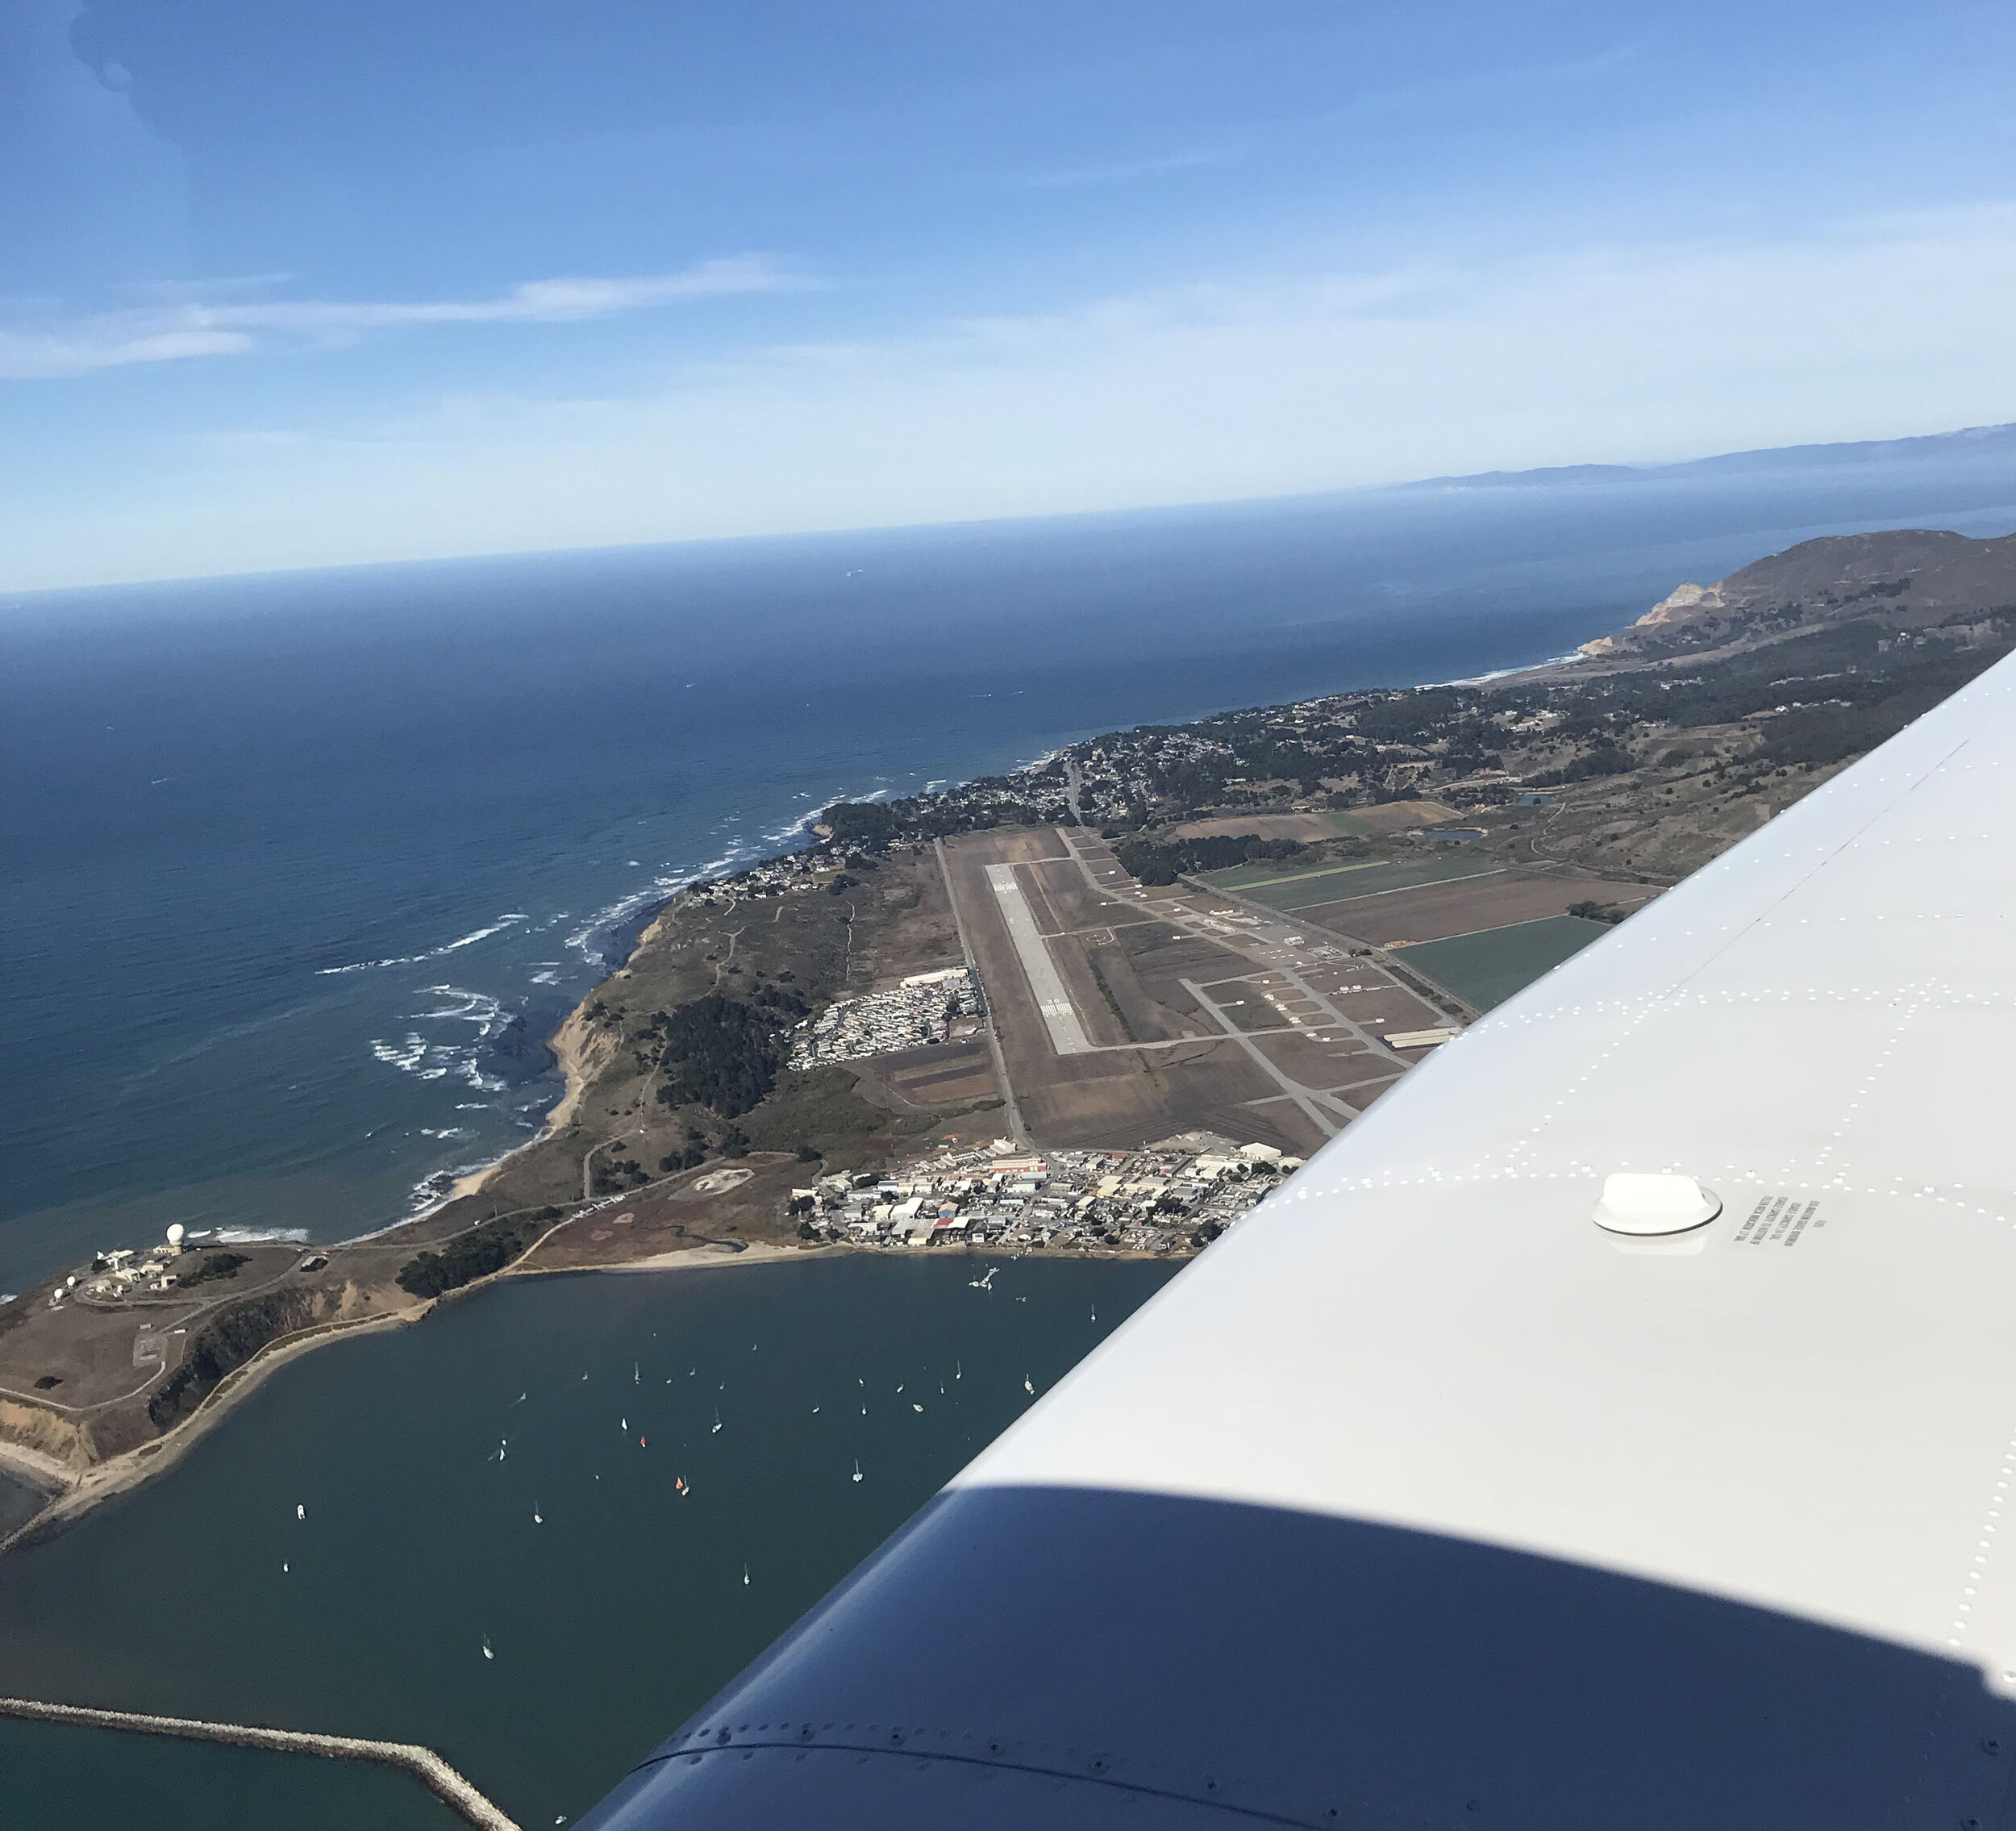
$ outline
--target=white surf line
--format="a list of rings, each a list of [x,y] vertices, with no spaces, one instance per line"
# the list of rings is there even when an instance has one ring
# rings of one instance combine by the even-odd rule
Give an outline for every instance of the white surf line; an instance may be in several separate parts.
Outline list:
[[[988,865],[985,874],[999,903],[1002,916],[1052,1040],[1053,1049],[1060,1056],[1091,1052],[1092,1046],[1043,937],[1011,864]]]

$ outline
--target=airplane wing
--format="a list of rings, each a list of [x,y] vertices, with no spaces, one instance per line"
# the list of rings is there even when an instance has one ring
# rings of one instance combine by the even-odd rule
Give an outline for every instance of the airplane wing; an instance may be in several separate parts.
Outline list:
[[[778,1644],[654,1754],[586,1822],[601,1831],[774,1826],[1293,1826],[1625,1831],[2016,1827],[2016,660],[2012,658],[1439,1051],[1106,1341]]]

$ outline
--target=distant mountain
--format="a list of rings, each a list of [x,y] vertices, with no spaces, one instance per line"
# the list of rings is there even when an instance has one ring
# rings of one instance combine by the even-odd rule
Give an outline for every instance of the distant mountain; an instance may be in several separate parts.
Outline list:
[[[1712,586],[1683,584],[1626,632],[1585,645],[1583,653],[1597,658],[1651,658],[1703,652],[1880,614],[1885,627],[1903,632],[1958,632],[1990,617],[2016,618],[2016,536],[1976,540],[1951,531],[1903,529],[1814,539],[1753,563]]]
[[[1746,473],[1954,461],[2016,464],[2016,423],[1897,440],[1793,446],[1731,453],[1671,465],[1635,465],[1588,464],[1432,478],[1390,487],[1406,490],[1557,487],[1674,480]]]

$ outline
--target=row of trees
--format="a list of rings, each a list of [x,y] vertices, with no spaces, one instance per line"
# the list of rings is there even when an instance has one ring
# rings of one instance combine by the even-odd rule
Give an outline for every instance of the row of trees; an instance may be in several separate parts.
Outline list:
[[[1141,838],[1123,839],[1114,845],[1114,855],[1123,867],[1144,885],[1163,886],[1174,883],[1181,873],[1223,870],[1256,860],[1285,861],[1298,858],[1310,849],[1297,841],[1251,835],[1222,836],[1160,841]]]

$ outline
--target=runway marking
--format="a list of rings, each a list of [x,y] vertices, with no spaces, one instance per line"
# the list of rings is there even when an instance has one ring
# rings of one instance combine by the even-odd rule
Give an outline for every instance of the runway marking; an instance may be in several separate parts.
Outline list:
[[[986,865],[986,876],[996,895],[1002,918],[1056,1053],[1060,1056],[1089,1053],[1093,1048],[1046,944],[1011,863]]]

